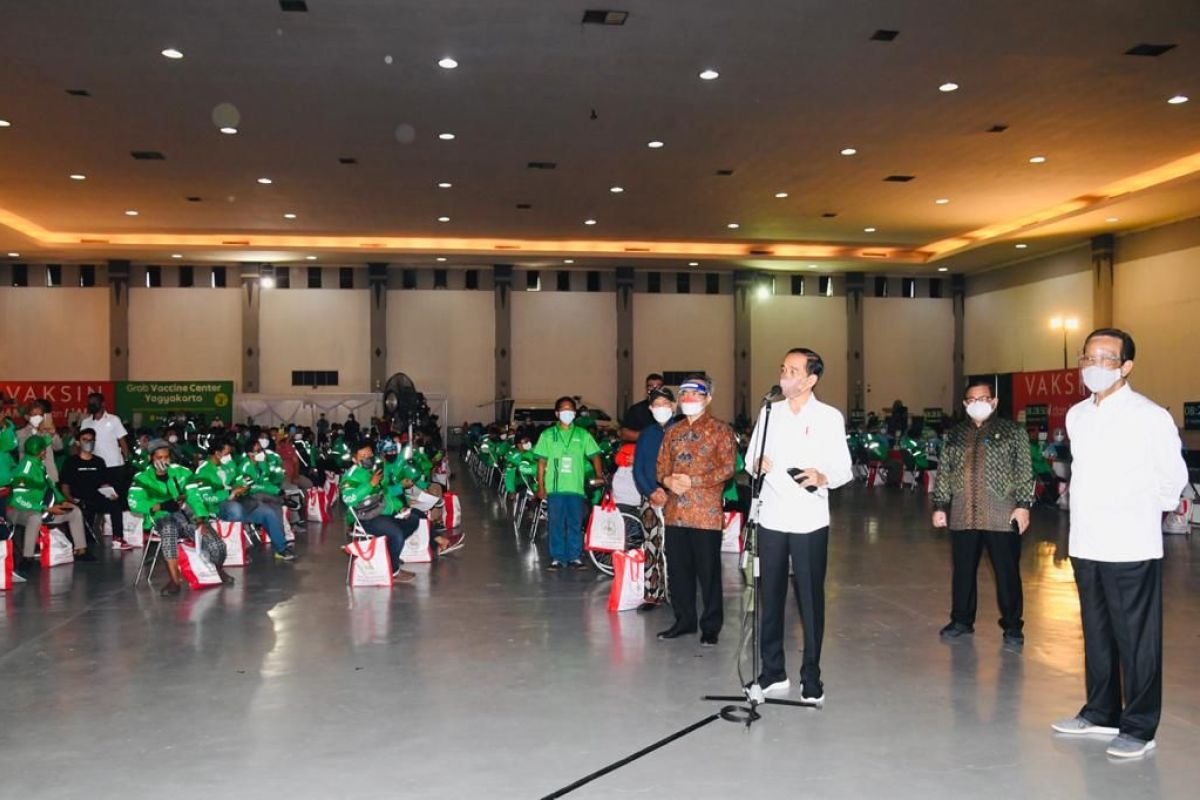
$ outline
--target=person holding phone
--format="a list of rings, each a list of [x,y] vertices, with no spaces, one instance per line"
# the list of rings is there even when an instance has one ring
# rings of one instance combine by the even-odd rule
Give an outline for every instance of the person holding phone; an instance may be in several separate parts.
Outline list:
[[[804,644],[800,680],[801,699],[818,707],[826,701],[820,666],[825,620],[825,582],[829,534],[829,491],[849,483],[854,478],[842,413],[817,399],[814,392],[825,370],[821,356],[808,348],[794,348],[786,353],[780,370],[780,388],[784,398],[773,403],[763,443],[765,412],[757,420],[747,449],[748,472],[761,481],[758,538],[762,611],[760,644],[762,671],[748,689],[757,684],[765,696],[785,694],[790,690],[783,648],[789,562],[793,573],[792,583],[803,626]]]
[[[339,483],[339,493],[347,508],[346,524],[352,528],[356,517],[365,532],[373,536],[386,538],[393,578],[396,582],[409,583],[415,579],[415,574],[401,568],[400,556],[407,538],[416,532],[423,514],[404,508],[402,500],[385,493],[383,469],[376,460],[371,444],[362,444],[352,453],[353,462],[343,475]]]
[[[990,379],[976,379],[967,386],[963,402],[968,418],[949,431],[945,440],[933,493],[932,526],[951,530],[952,576],[951,622],[941,629],[940,636],[948,641],[973,633],[977,606],[977,571],[983,551],[987,550],[995,576],[1004,643],[1017,646],[1023,645],[1023,597],[1020,573],[1021,541],[1030,524],[1030,509],[1034,500],[1034,483],[1028,434],[1018,423],[994,416],[998,403]]]

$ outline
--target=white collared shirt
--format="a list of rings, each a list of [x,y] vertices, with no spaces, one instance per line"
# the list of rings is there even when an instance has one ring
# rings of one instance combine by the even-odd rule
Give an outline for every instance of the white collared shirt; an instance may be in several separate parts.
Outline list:
[[[118,441],[128,434],[120,419],[114,414],[106,412],[98,421],[91,415],[86,416],[80,426],[81,430],[92,429],[95,433],[95,443],[94,454],[104,459],[106,466],[110,467],[119,467],[125,464],[125,460]]]
[[[815,532],[829,525],[829,491],[852,481],[852,463],[846,439],[843,415],[838,410],[818,400],[814,394],[798,412],[793,412],[785,398],[772,404],[764,455],[773,465],[763,480],[759,524],[770,530],[801,534]],[[812,493],[801,487],[786,473],[789,468],[816,469],[827,477],[828,485]],[[751,475],[759,453],[761,428],[765,414],[759,413],[746,455],[747,470]]]
[[[1162,513],[1177,508],[1188,477],[1177,426],[1167,411],[1126,385],[1097,405],[1092,397],[1077,404],[1067,413],[1066,424],[1073,457],[1070,490],[1070,556],[1105,562],[1137,562],[1163,557],[1162,535]]]

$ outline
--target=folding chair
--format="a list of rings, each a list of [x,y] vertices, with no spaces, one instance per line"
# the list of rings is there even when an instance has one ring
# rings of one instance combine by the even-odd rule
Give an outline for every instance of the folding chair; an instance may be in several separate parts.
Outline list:
[[[160,535],[152,528],[150,532],[145,534],[143,551],[137,574],[133,585],[135,589],[145,573],[147,586],[150,585],[154,571],[161,555],[162,545]],[[149,560],[149,570],[145,569]]]

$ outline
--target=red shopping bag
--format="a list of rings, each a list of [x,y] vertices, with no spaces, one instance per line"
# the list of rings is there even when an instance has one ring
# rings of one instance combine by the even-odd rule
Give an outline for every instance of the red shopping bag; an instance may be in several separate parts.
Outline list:
[[[325,472],[326,480],[323,489],[325,495],[327,508],[331,508],[337,501],[339,488],[338,477],[337,473]]]
[[[192,590],[222,585],[222,582],[216,567],[207,557],[199,546],[189,546],[180,540],[178,547],[178,561],[181,572]]]
[[[455,492],[446,492],[443,494],[444,514],[444,525],[447,530],[452,530],[461,526],[462,522],[460,498]]]
[[[242,522],[235,522],[214,520],[210,523],[215,533],[224,541],[226,548],[226,558],[224,566],[229,567],[244,567],[247,563],[246,538],[244,531],[244,526]]]
[[[307,491],[306,500],[307,519],[323,524],[329,521],[328,505],[325,490],[319,487],[312,487]]]
[[[635,610],[644,602],[645,586],[645,559],[644,550],[637,548],[625,552],[617,551],[612,554],[614,577],[608,601],[608,612]]]
[[[626,535],[624,520],[610,495],[605,495],[600,504],[592,508],[588,524],[585,546],[587,550],[611,552],[624,551]]]
[[[7,591],[12,589],[13,583],[13,565],[14,557],[13,540],[11,538],[0,541],[0,591]]]
[[[421,519],[416,531],[407,538],[399,558],[404,564],[423,563],[428,563],[432,561],[432,547],[430,531],[430,522],[426,519]]]
[[[348,580],[349,586],[360,587],[391,587],[393,583],[391,567],[387,549],[387,543],[385,537],[376,537],[368,540],[355,539],[343,548],[352,559]]]
[[[63,531],[57,528],[50,529],[43,524],[38,535],[38,542],[41,549],[40,559],[42,568],[49,568],[61,565],[74,563],[74,548],[72,542]]]
[[[721,553],[741,553],[744,547],[741,535],[743,526],[743,514],[739,511],[733,511],[725,513],[722,537]]]

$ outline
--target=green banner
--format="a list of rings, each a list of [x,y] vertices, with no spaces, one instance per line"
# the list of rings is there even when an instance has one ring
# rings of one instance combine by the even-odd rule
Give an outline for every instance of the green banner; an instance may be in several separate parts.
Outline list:
[[[232,423],[233,403],[233,381],[185,382],[136,382],[124,381],[116,383],[115,392],[116,413],[124,419],[131,420],[135,426],[150,425],[166,421],[180,415],[202,416],[207,423],[216,418],[222,419],[227,425]]]

